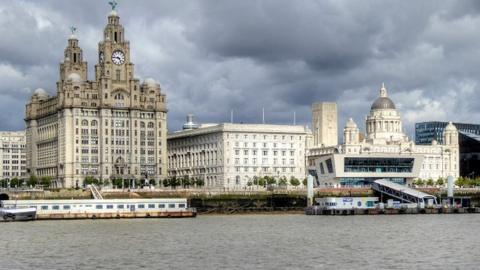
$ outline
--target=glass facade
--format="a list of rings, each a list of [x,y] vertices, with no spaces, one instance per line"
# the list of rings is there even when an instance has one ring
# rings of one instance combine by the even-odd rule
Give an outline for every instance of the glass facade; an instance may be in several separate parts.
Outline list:
[[[343,186],[367,186],[371,185],[374,181],[380,179],[378,178],[369,178],[355,177],[351,177],[349,178],[340,178],[340,185]],[[406,178],[383,178],[381,179],[386,179],[395,183],[405,185],[407,180]]]
[[[415,144],[421,144],[426,145],[431,143],[434,138],[438,143],[443,144],[443,133],[445,128],[448,124],[448,122],[424,122],[420,123],[415,123]],[[465,132],[480,135],[480,124],[453,123],[459,132]]]
[[[414,162],[414,158],[388,158],[352,157],[345,157],[344,164],[344,172],[352,172],[385,173],[408,173],[412,172]]]

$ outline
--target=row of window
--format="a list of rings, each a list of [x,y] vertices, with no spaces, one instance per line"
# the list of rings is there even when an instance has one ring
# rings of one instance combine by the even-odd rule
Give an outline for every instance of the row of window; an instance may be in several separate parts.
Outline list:
[[[135,208],[142,209],[156,209],[154,208],[162,209],[169,208],[169,209],[173,208],[185,208],[186,204],[182,203],[178,204],[178,207],[177,206],[177,205],[173,203],[171,204],[166,204],[162,203],[160,204],[129,204],[123,205],[125,204],[120,204],[116,205],[116,209],[127,209],[134,210]],[[52,205],[51,207],[48,205],[42,205],[40,210],[61,210],[59,209],[67,210],[71,210],[71,205]],[[95,204],[95,209],[114,209],[114,205],[112,204],[97,204],[96,206]],[[94,206],[90,205],[85,205],[85,208],[91,208]],[[31,206],[29,207],[36,208],[36,206],[35,206]]]

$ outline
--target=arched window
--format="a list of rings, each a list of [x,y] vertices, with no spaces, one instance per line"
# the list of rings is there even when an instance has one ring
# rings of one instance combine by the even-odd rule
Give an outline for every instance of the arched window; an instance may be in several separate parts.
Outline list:
[[[140,123],[140,127],[143,128],[145,128],[145,122],[141,121]]]
[[[92,120],[91,122],[91,126],[97,126],[97,121],[96,120]]]
[[[236,185],[240,185],[240,177],[238,174],[235,178],[235,181]]]
[[[124,100],[124,98],[123,94],[119,93],[115,95],[114,98],[116,100]]]
[[[82,120],[82,126],[88,126],[88,121],[86,120]]]
[[[148,124],[148,128],[154,128],[154,123],[153,122],[149,122]]]

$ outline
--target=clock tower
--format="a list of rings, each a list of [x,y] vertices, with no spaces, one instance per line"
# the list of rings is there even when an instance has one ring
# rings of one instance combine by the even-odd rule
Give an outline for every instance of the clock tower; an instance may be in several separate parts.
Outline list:
[[[108,22],[104,29],[103,40],[98,43],[98,63],[95,67],[95,73],[102,105],[113,106],[115,102],[115,94],[122,93],[126,100],[124,106],[133,105],[131,98],[134,94],[133,92],[140,88],[139,80],[134,78],[134,64],[130,62],[130,46],[129,41],[125,40],[124,28],[120,23],[120,19],[116,11],[112,10],[108,17]]]

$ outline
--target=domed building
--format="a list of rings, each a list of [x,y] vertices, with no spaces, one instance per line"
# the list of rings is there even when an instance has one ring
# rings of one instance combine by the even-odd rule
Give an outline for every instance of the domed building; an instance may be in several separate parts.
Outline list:
[[[386,86],[382,85],[379,96],[373,103],[367,116],[365,125],[366,131],[364,137],[351,117],[347,122],[344,129],[344,143],[336,146],[326,147],[320,147],[308,149],[308,170],[316,179],[318,186],[368,186],[378,179],[385,179],[402,184],[410,184],[415,178],[426,179],[434,179],[459,176],[459,155],[458,132],[453,124],[449,124],[445,129],[443,140],[445,144],[440,144],[435,141],[430,145],[417,145],[406,136],[403,132],[401,116],[394,103],[388,96]]]
[[[167,176],[167,142],[166,97],[158,83],[152,78],[147,79],[142,83],[135,75],[134,65],[130,56],[130,43],[126,38],[124,28],[116,11],[112,10],[108,16],[102,37],[98,44],[98,58],[95,64],[95,77],[92,81],[88,79],[87,65],[74,28],[63,53],[63,58],[59,67],[59,79],[57,83],[56,95],[50,97],[44,89],[36,89],[26,107],[27,173],[39,177],[52,177],[54,187],[73,187],[82,186],[86,177],[92,177],[109,182],[113,178],[120,178],[128,180],[153,179],[157,182]]]

